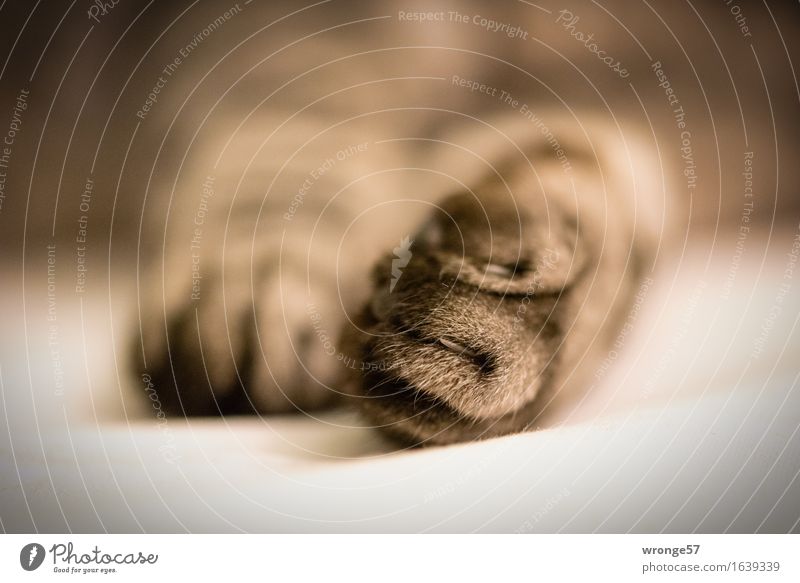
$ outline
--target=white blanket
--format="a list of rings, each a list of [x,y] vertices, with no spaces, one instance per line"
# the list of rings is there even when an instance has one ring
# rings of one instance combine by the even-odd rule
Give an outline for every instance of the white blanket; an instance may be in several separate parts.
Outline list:
[[[618,356],[581,403],[562,410],[554,425],[528,434],[451,447],[396,451],[375,432],[361,427],[355,414],[335,411],[315,418],[299,416],[158,421],[144,399],[141,381],[120,368],[129,283],[115,281],[112,290],[58,304],[56,335],[49,335],[43,294],[26,296],[26,306],[4,303],[2,316],[12,334],[4,334],[0,426],[0,517],[4,530],[74,531],[445,532],[628,532],[797,531],[800,517],[800,396],[798,378],[800,293],[781,294],[794,233],[773,234],[769,253],[742,262],[733,273],[726,259],[706,264],[708,246],[657,277],[631,333],[625,336]],[[23,291],[10,278],[2,279],[6,298]]]

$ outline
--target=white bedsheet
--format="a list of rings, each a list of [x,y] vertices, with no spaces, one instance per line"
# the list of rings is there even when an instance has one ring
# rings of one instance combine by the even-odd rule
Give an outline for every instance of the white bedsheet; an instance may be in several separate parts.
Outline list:
[[[796,531],[800,517],[800,397],[798,378],[800,295],[794,287],[778,301],[795,232],[773,234],[769,253],[745,258],[733,273],[727,260],[705,262],[710,249],[702,247],[657,279],[616,363],[578,406],[563,409],[554,425],[531,433],[458,446],[398,451],[348,412],[331,412],[314,419],[300,416],[157,421],[141,400],[141,384],[118,367],[112,348],[123,346],[125,293],[107,293],[58,302],[56,367],[40,291],[26,296],[26,306],[4,304],[2,317],[11,333],[3,336],[2,397],[0,420],[0,514],[3,529],[53,531],[463,532]],[[22,297],[21,285],[4,277],[4,295]],[[59,369],[64,379],[63,395],[55,386]]]

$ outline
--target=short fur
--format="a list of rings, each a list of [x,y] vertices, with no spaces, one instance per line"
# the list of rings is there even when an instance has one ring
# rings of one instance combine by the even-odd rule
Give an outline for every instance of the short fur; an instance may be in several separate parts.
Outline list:
[[[269,413],[311,410],[345,403],[358,407],[372,424],[410,444],[450,443],[525,430],[545,422],[544,414],[580,395],[604,354],[634,295],[639,275],[650,266],[663,209],[661,172],[652,145],[638,137],[638,128],[602,122],[585,113],[544,107],[534,81],[503,60],[484,58],[465,51],[429,49],[435,59],[419,48],[364,52],[353,34],[343,27],[275,53],[257,91],[240,90],[239,105],[206,118],[200,113],[184,133],[193,139],[176,152],[180,170],[174,180],[158,187],[142,239],[158,243],[144,252],[159,259],[140,284],[141,304],[135,358],[138,369],[149,373],[166,409],[175,414]],[[537,125],[500,100],[467,91],[449,81],[454,74],[507,87],[544,123]],[[398,43],[431,44],[425,35],[465,34],[463,26],[405,27],[384,23]],[[259,38],[266,54],[297,36],[294,29],[284,28]],[[508,39],[494,49],[512,58],[517,45]],[[255,104],[250,94],[268,94],[270,99]]]

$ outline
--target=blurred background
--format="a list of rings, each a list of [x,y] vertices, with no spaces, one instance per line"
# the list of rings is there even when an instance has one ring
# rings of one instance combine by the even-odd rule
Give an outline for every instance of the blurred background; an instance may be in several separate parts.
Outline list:
[[[800,11],[796,2],[522,2],[295,2],[226,1],[30,3],[8,0],[0,4],[0,370],[0,466],[0,528],[9,531],[50,530],[268,530],[717,531],[797,531],[800,508],[797,381],[798,257],[800,250],[798,35]],[[146,382],[125,363],[140,268],[160,252],[163,211],[188,151],[234,128],[253,108],[308,104],[339,87],[375,79],[376,75],[474,79],[563,112],[588,112],[651,135],[663,165],[669,219],[678,235],[664,241],[663,263],[619,358],[560,429],[441,452],[389,453],[380,439],[345,415],[308,420],[164,421],[149,408]],[[433,81],[400,84],[394,93],[362,93],[363,106],[441,107],[480,117],[508,109],[497,97]],[[307,76],[292,90],[273,92],[302,72]]]

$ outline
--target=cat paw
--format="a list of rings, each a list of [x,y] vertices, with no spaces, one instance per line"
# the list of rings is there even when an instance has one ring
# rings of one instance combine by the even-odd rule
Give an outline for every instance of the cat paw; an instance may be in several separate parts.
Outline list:
[[[172,414],[191,415],[217,415],[233,413],[275,413],[320,408],[338,399],[338,393],[328,386],[334,366],[322,345],[313,339],[313,321],[308,312],[305,281],[291,273],[281,273],[276,265],[264,264],[251,272],[249,265],[229,265],[223,271],[221,267],[206,268],[201,285],[184,281],[181,285],[170,281],[163,301],[150,301],[140,317],[141,337],[135,348],[138,362],[151,379],[164,409]]]
[[[447,198],[418,233],[403,242],[374,269],[372,297],[357,326],[347,334],[354,349],[369,366],[367,373],[354,381],[358,386],[358,401],[367,417],[377,426],[409,443],[446,443],[486,437],[523,430],[536,418],[538,400],[549,385],[563,337],[559,309],[580,266],[575,256],[575,233],[565,221],[550,232],[540,220],[507,197],[464,194]]]

